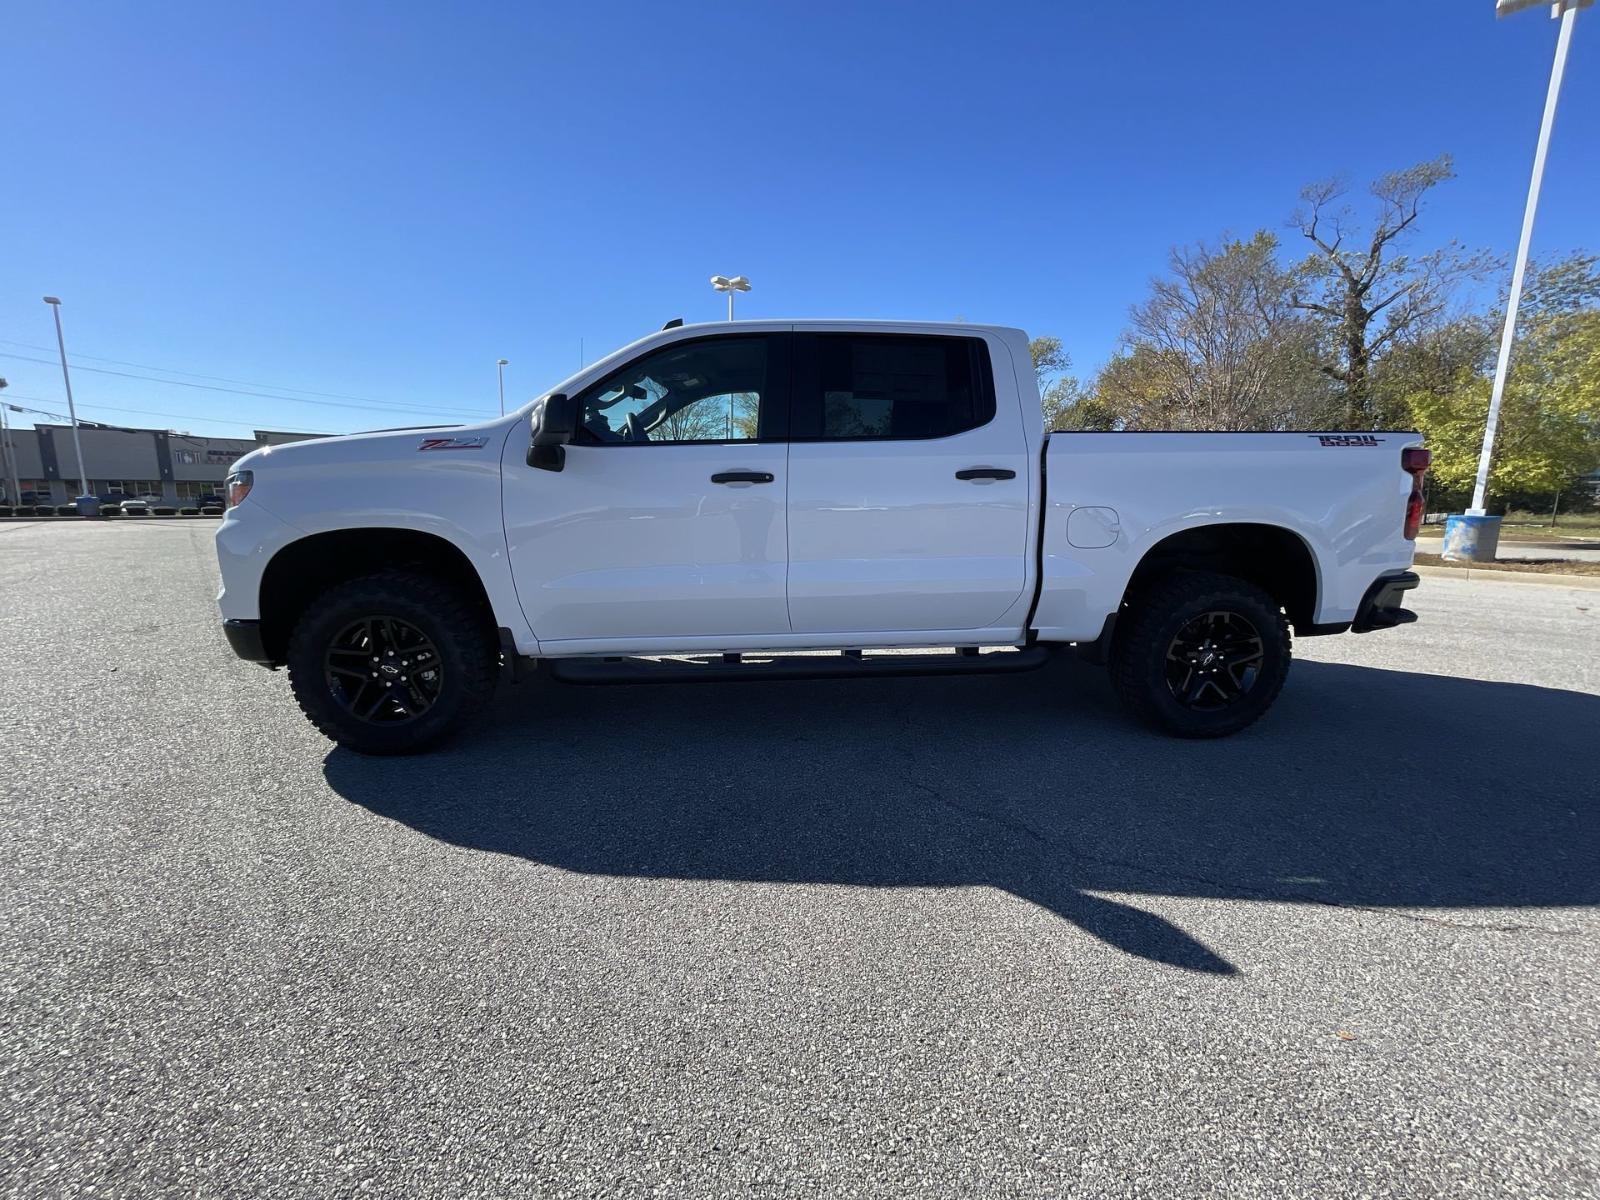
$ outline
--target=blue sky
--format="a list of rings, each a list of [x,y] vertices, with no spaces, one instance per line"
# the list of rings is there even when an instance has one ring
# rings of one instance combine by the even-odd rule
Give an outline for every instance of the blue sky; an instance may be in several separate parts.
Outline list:
[[[577,366],[672,319],[719,320],[724,304],[705,282],[713,272],[748,274],[740,315],[965,318],[1060,335],[1086,375],[1114,351],[1128,312],[1175,243],[1283,226],[1303,182],[1338,173],[1357,181],[1449,151],[1460,175],[1433,199],[1421,236],[1508,251],[1514,246],[1557,25],[1541,9],[1496,22],[1490,0],[1332,0],[1289,3],[997,3],[304,4],[273,4],[85,3],[13,6],[7,16],[0,235],[0,354],[13,402],[62,409],[46,293],[61,295],[82,417],[227,434],[260,427],[337,431],[496,412],[494,359],[508,357],[508,403],[534,396]],[[1534,250],[1600,249],[1600,8],[1579,15]],[[287,387],[391,406],[379,411],[288,402],[88,372],[89,367],[265,392]]]

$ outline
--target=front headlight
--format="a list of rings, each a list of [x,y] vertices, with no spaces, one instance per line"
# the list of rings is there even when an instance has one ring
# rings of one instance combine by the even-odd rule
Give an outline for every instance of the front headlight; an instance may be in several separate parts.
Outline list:
[[[235,507],[247,497],[253,485],[253,471],[244,470],[231,473],[225,481],[227,507]]]

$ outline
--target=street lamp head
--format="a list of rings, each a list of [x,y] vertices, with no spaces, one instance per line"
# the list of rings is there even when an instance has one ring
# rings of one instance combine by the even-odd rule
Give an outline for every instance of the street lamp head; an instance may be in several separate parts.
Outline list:
[[[509,365],[509,360],[503,358],[497,359],[497,366],[502,366]]]
[[[710,277],[710,284],[717,290],[721,291],[726,290],[731,281],[721,274]]]
[[[46,304],[54,306],[59,306],[61,302],[59,298],[51,296],[44,296],[43,300]]]
[[[714,275],[710,281],[714,289],[720,292],[727,293],[736,291],[745,292],[750,291],[750,284],[748,279],[742,275],[730,278],[722,275]]]
[[[1552,17],[1558,17],[1568,8],[1576,9],[1591,6],[1595,0],[1531,0],[1496,0],[1496,17],[1504,17],[1528,8],[1550,6]]]

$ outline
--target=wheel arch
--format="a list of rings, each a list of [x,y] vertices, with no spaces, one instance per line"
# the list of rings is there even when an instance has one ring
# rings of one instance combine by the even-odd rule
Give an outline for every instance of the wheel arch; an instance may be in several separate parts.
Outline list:
[[[438,534],[408,528],[368,527],[333,530],[311,534],[283,545],[269,560],[259,584],[259,610],[263,648],[273,662],[284,662],[291,631],[306,607],[317,597],[336,584],[385,569],[407,569],[450,582],[462,590],[492,629],[495,624],[494,610],[484,582],[472,561],[460,547]]]
[[[1210,571],[1242,578],[1263,589],[1281,605],[1299,634],[1313,633],[1321,586],[1320,569],[1315,553],[1302,535],[1286,526],[1260,522],[1218,522],[1186,528],[1163,537],[1145,551],[1131,575],[1122,598],[1123,605],[1177,571]]]

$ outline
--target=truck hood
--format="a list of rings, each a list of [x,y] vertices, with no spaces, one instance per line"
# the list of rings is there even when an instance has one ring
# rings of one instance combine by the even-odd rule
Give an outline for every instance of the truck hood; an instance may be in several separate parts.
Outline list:
[[[434,425],[407,427],[326,437],[262,447],[238,459],[229,470],[270,470],[279,466],[299,468],[334,468],[390,462],[416,462],[421,455],[499,456],[506,435],[519,418],[511,414],[492,421],[466,425]]]

